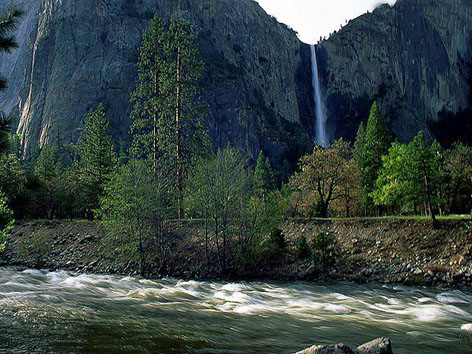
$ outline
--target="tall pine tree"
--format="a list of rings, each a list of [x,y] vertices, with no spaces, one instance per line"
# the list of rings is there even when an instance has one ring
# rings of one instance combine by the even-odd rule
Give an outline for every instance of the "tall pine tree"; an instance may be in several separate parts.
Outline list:
[[[391,145],[391,136],[386,122],[383,118],[377,103],[375,101],[372,107],[364,134],[361,129],[358,135],[358,143],[356,141],[355,154],[362,176],[362,200],[366,213],[372,213],[374,204],[371,194],[374,190],[379,171],[382,166],[382,156],[387,154]]]
[[[159,165],[165,164],[166,168],[174,170],[176,178],[176,192],[178,196],[178,215],[181,220],[184,216],[183,199],[185,171],[192,157],[199,154],[206,149],[208,140],[203,125],[205,110],[199,100],[200,89],[198,83],[203,71],[203,64],[198,58],[198,52],[195,42],[195,31],[189,23],[175,16],[167,26],[157,15],[150,23],[149,29],[145,32],[140,50],[140,58],[138,64],[138,84],[131,98],[134,103],[132,133],[134,138],[133,145],[133,150],[135,157],[143,157],[150,160],[153,171],[159,171]]]
[[[408,166],[407,170],[409,179],[412,187],[411,192],[419,200],[425,203],[426,209],[431,218],[433,225],[436,225],[435,207],[437,206],[437,201],[438,189],[440,181],[440,162],[435,142],[432,146],[427,140],[421,130],[414,139],[408,146],[407,162]]]
[[[11,33],[17,28],[20,19],[23,15],[23,12],[12,5],[4,15],[0,17],[0,53],[11,53],[12,50],[18,47],[14,37]],[[9,136],[11,132],[12,122],[3,112],[0,112],[0,154],[7,152],[10,145]],[[7,83],[6,79],[0,76],[0,91],[4,90],[7,87]]]
[[[97,108],[89,112],[84,121],[84,129],[81,134],[77,148],[79,163],[79,171],[81,178],[83,203],[87,211],[88,216],[91,217],[93,212],[98,206],[99,199],[103,194],[103,186],[109,179],[110,173],[117,167],[117,159],[113,143],[111,137],[108,133],[109,123],[106,117],[104,106],[101,103]]]
[[[11,33],[18,27],[19,21],[23,15],[24,12],[12,5],[4,15],[0,17],[0,53],[2,52],[11,53],[12,49],[14,49],[18,47],[14,37]],[[7,83],[5,78],[0,77],[0,91],[6,88]]]

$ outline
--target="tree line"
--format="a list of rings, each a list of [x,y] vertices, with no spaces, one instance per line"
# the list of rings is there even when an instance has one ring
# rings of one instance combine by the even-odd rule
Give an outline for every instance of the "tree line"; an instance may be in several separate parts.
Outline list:
[[[360,124],[354,145],[339,139],[326,149],[316,145],[311,154],[302,157],[300,161],[300,170],[291,178],[289,183],[294,194],[292,201],[293,215],[326,217],[331,216],[346,216],[429,215],[435,224],[437,214],[469,214],[472,208],[472,148],[460,142],[455,143],[448,149],[441,147],[438,142],[427,137],[421,130],[409,144],[393,141],[386,122],[381,113],[378,105],[374,102],[366,124]]]

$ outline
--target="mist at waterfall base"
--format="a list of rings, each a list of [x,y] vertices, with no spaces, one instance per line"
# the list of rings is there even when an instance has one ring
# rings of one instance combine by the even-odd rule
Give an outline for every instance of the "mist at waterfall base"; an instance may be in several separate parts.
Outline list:
[[[370,284],[366,285],[336,282],[314,284],[303,282],[246,282],[242,283],[185,281],[175,279],[149,280],[143,278],[72,273],[64,271],[28,270],[11,268],[0,268],[0,353],[252,353],[292,353],[312,345],[343,342],[358,345],[383,335],[392,339],[395,353],[410,354],[455,354],[470,352],[472,329],[472,296],[469,290],[440,290],[428,288]]]
[[[321,87],[319,79],[319,74],[317,58],[315,45],[310,45],[311,50],[312,66],[312,73],[313,77],[312,79],[313,91],[315,107],[315,142],[327,149],[329,142],[326,131],[326,125],[327,119],[324,106],[322,99],[322,94]]]

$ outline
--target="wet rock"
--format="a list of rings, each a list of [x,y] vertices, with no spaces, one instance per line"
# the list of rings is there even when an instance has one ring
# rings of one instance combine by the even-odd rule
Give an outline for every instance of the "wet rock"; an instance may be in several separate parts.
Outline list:
[[[369,354],[393,354],[393,350],[392,345],[390,340],[386,338],[381,338],[377,339],[362,345],[358,347],[358,349],[360,353]]]
[[[23,144],[26,152],[34,151],[35,146],[56,140],[53,126],[61,126],[61,133],[76,140],[87,110],[103,102],[110,120],[111,132],[116,139],[127,137],[131,109],[130,94],[135,85],[137,53],[143,30],[156,12],[162,17],[168,19],[177,11],[182,11],[182,16],[197,26],[197,40],[206,68],[202,81],[203,99],[209,106],[208,124],[211,136],[224,147],[229,143],[246,151],[247,155],[256,157],[262,147],[277,164],[282,164],[285,155],[304,145],[308,150],[312,129],[312,79],[309,47],[299,41],[295,32],[273,20],[256,2],[249,0],[185,1],[185,5],[175,0],[146,0],[137,2],[129,0],[108,0],[104,2],[93,0],[71,0],[57,1],[19,0],[18,6],[28,11],[26,26],[18,37],[20,57],[0,56],[0,68],[7,66],[1,73],[13,72],[9,77],[9,89],[0,98],[0,106],[7,111],[19,110],[21,119],[19,130],[25,138]]]
[[[357,348],[350,347],[344,344],[331,345],[319,346],[314,346],[299,352],[296,354],[393,354],[392,344],[390,340],[386,338],[380,338],[367,343],[362,345]]]

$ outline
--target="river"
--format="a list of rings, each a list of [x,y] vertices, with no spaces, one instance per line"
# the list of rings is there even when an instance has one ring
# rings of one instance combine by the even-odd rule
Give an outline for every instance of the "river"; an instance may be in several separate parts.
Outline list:
[[[327,283],[317,284],[301,282],[286,283],[264,282],[239,283],[184,281],[175,279],[149,280],[133,277],[73,274],[65,271],[25,270],[14,268],[0,268],[0,353],[291,353],[314,344],[345,342],[358,345],[377,337],[386,336],[393,340],[395,354],[472,353],[472,291],[448,290],[386,285],[359,285],[348,283]]]

